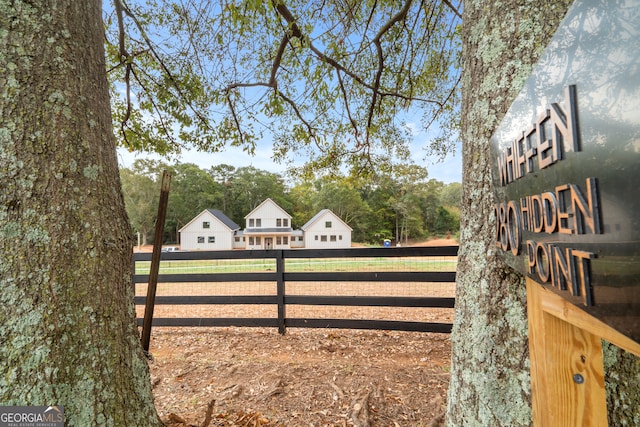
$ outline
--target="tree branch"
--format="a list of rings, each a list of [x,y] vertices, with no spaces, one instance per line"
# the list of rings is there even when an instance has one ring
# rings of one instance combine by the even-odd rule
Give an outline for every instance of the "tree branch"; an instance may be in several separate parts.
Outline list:
[[[125,132],[125,125],[130,119],[132,107],[130,93],[131,95],[130,77],[132,66],[131,67],[130,57],[126,49],[125,42],[124,22],[123,11],[123,6],[120,0],[116,0],[114,1],[118,25],[119,59],[121,64],[125,64],[125,76],[124,74],[126,101],[126,112],[120,124],[125,143],[130,147],[131,147]]]
[[[241,126],[235,110],[234,105],[231,99],[231,93],[229,90],[226,95],[227,102],[229,106],[236,128],[237,129],[241,145],[244,145],[244,137],[243,135]]]
[[[461,14],[452,4],[449,0],[443,0],[443,3],[460,19],[462,19],[462,15]]]
[[[276,89],[276,95],[286,101],[291,107],[294,111],[299,120],[306,126],[310,136],[315,140],[315,133],[313,128],[306,119],[305,120],[298,108],[296,103],[285,95]]]
[[[387,22],[378,32],[374,38],[373,42],[376,48],[378,61],[378,66],[372,90],[372,99],[370,105],[367,123],[367,141],[368,139],[368,130],[372,124],[374,112],[376,106],[381,77],[384,70],[384,58],[382,48],[381,39],[389,30],[395,24],[405,19],[407,15],[412,2],[412,0],[407,0],[402,9]]]
[[[277,85],[276,75],[281,63],[281,61],[287,45],[290,39],[290,34],[286,32],[281,41],[272,65],[271,73],[269,81],[269,85],[274,88],[278,86]]]
[[[115,8],[118,25],[118,32],[119,54],[121,59],[128,57],[128,53],[127,53],[125,45],[125,34],[123,12],[123,5],[121,0],[114,0],[114,4]]]
[[[348,118],[354,131],[357,140],[359,135],[359,131],[356,122],[351,115],[351,112],[349,106],[348,96],[339,70],[336,70],[336,72],[341,90],[341,94],[342,94]]]
[[[351,78],[363,87],[371,91],[372,97],[368,114],[366,137],[368,145],[369,130],[372,125],[378,98],[387,96],[401,99],[406,102],[411,101],[423,102],[436,104],[440,108],[444,107],[440,101],[421,98],[405,95],[396,91],[386,91],[381,88],[381,80],[384,69],[384,55],[381,42],[382,37],[386,34],[393,25],[406,19],[413,0],[407,0],[400,11],[395,15],[381,28],[373,41],[376,47],[378,59],[378,66],[376,70],[376,75],[372,84],[368,83],[358,74],[350,70],[338,61],[327,55],[316,47],[303,32],[299,26],[295,17],[284,3],[279,0],[271,0],[271,4],[275,11],[288,25],[277,49],[271,68],[269,82],[254,82],[242,83],[238,82],[227,85],[226,90],[228,94],[230,90],[242,87],[264,87],[274,89],[276,95],[285,101],[293,110],[295,114],[308,130],[313,138],[313,127],[303,116],[296,103],[278,89],[277,73],[281,66],[282,59],[287,46],[293,37],[298,38],[302,43],[307,45],[311,51],[318,59],[334,68],[338,76],[340,88],[349,120],[355,132],[355,136],[357,141],[359,133],[356,122],[351,115],[347,93],[342,75],[343,74]],[[240,126],[234,109],[232,114],[236,125]],[[227,103],[231,106],[233,101],[227,95]]]
[[[279,15],[289,24],[291,35],[299,39],[304,42],[307,42],[310,50],[322,61],[341,71],[368,89],[373,89],[370,85],[365,82],[359,75],[349,70],[337,61],[329,57],[313,45],[308,38],[302,32],[298,25],[296,20],[286,6],[277,0],[271,0],[272,5]],[[274,2],[278,2],[275,5]]]
[[[144,49],[133,53],[128,54],[126,58],[121,60],[106,71],[107,73],[108,74],[121,67],[129,62],[133,59],[137,57],[148,53],[149,51],[148,49]]]
[[[126,5],[122,0],[116,0],[121,6],[123,12],[132,19],[139,31],[150,51],[160,67],[172,84],[172,86],[177,92],[180,97],[189,107],[194,114],[199,120],[203,124],[211,130],[208,119],[202,116],[199,111],[195,108],[178,83],[172,72],[169,69],[161,57],[156,51],[153,44],[147,35],[142,25],[137,18]]]
[[[163,118],[161,110],[155,101],[153,97],[150,96],[149,98],[153,108],[157,113],[160,123],[163,132],[173,145],[180,147],[182,146],[173,138],[171,131],[165,122]],[[136,81],[145,92],[150,93],[142,81],[138,76],[132,67],[131,73]],[[122,125],[124,126],[127,122],[123,122]]]

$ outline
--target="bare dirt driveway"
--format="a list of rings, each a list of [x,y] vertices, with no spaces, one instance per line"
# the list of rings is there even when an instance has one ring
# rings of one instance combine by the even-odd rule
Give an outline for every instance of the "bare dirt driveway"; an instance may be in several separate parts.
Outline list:
[[[283,337],[274,329],[252,328],[154,328],[149,349],[154,359],[149,364],[157,409],[163,421],[170,427],[195,426],[297,426],[413,427],[442,425],[449,377],[450,349],[449,334],[404,332],[314,329],[289,329]],[[436,241],[431,244],[456,244],[452,241]]]

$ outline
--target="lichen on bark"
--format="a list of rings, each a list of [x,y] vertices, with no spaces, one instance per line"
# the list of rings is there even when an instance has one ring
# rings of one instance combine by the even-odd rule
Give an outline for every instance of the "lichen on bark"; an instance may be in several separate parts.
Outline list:
[[[463,143],[463,200],[461,208],[461,241],[458,266],[455,322],[452,335],[452,364],[446,423],[450,426],[525,426],[531,424],[531,411],[525,287],[521,276],[504,265],[497,259],[493,242],[495,226],[489,152],[489,138],[521,88],[572,2],[567,0],[542,3],[534,0],[500,1],[489,2],[475,0],[465,2],[463,40],[463,87],[461,121],[461,131]],[[609,426],[640,425],[640,363],[638,358],[611,345],[604,345],[604,354]]]
[[[461,129],[463,144],[463,195],[461,219],[461,232],[457,282],[456,311],[452,340],[453,354],[450,386],[448,396],[447,424],[451,426],[477,425],[482,426],[525,426],[531,424],[531,413],[525,288],[523,278],[500,262],[496,256],[494,241],[495,224],[489,152],[489,138],[519,91],[541,52],[568,8],[569,1],[557,2],[552,6],[535,1],[491,2],[477,0],[465,2],[463,21],[463,89],[461,119]]]
[[[67,426],[161,426],[155,411],[146,362],[141,350],[134,318],[130,271],[131,237],[121,194],[106,82],[100,2],[24,1],[0,0],[0,171],[3,190],[0,195],[0,305],[0,401],[6,405],[64,405]]]

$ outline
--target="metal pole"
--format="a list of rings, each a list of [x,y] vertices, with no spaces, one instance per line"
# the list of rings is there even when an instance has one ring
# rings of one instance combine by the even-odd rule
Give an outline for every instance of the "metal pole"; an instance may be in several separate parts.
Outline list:
[[[162,241],[170,188],[171,176],[167,171],[163,171],[160,197],[156,222],[153,249],[145,307],[141,341],[144,351],[148,352],[149,346],[157,285],[160,259],[162,246]]]

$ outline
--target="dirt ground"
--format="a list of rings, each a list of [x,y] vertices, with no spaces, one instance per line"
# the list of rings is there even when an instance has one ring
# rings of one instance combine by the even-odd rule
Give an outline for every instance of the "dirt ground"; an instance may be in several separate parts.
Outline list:
[[[158,412],[167,426],[397,426],[440,426],[443,417],[449,376],[450,342],[447,334],[376,331],[291,329],[283,337],[274,329],[248,328],[155,328],[149,349],[154,359],[149,363]]]
[[[283,337],[275,328],[159,328],[153,328],[150,346],[150,369],[157,410],[166,425],[172,427],[195,426],[272,427],[276,426],[309,427],[337,426],[372,427],[413,427],[442,425],[449,379],[450,343],[448,334],[384,331],[370,331],[290,328]],[[457,244],[449,240],[428,242],[434,245]]]

